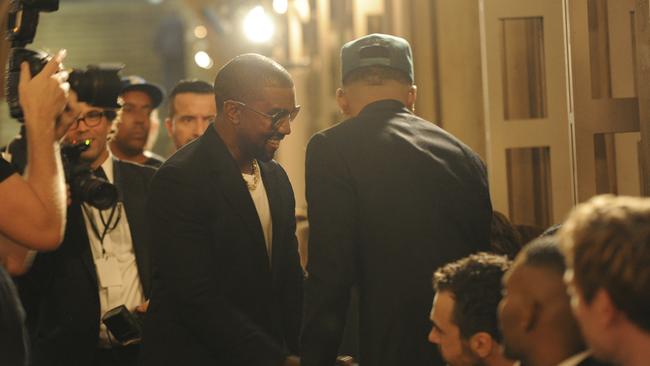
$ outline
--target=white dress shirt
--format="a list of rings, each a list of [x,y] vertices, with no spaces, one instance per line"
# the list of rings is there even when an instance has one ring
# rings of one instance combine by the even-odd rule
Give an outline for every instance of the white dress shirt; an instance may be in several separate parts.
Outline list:
[[[106,222],[110,215],[111,209],[101,211],[84,203],[83,208],[85,222],[94,262],[97,269],[101,317],[108,311],[120,305],[125,305],[131,312],[145,301],[134,252],[129,224],[123,204],[119,201],[112,222],[108,223],[113,226],[119,216],[116,228],[107,233],[103,241],[103,251],[101,242],[93,230],[91,219],[100,233],[104,230],[101,214]],[[109,338],[109,332],[100,319],[100,346],[109,347],[117,343],[112,335]],[[109,181],[113,184],[113,159],[111,154],[101,165]],[[110,263],[102,268],[102,263]]]

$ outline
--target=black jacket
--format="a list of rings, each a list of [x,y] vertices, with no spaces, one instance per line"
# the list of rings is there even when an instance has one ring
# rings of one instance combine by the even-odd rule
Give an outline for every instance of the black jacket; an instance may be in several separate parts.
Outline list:
[[[302,272],[299,262],[295,232],[294,197],[287,175],[276,162],[261,163],[260,168],[270,207],[273,225],[272,262],[270,267],[262,229],[256,209],[237,165],[212,125],[202,136],[182,148],[164,163],[153,179],[148,208],[155,246],[153,258],[153,292],[145,327],[141,365],[278,365],[288,352],[296,352],[302,299]]]
[[[27,324],[31,334],[33,356],[32,360],[34,365],[62,365],[71,366],[91,364],[98,342],[100,319],[99,291],[96,271],[81,208],[78,203],[73,203],[68,209],[67,223],[63,242],[57,250],[50,252],[37,254],[31,269],[25,276],[16,279],[27,314]],[[122,200],[130,228],[137,265],[145,297],[149,298],[150,288],[150,270],[149,236],[145,215],[145,205],[149,182],[155,171],[153,168],[127,162],[114,160],[114,181]]]
[[[309,242],[308,277],[305,287],[305,313],[301,342],[303,366],[332,366],[340,342],[351,286],[356,284],[359,289],[359,344],[361,365],[381,366],[386,365],[432,366],[436,364],[435,347],[426,340],[431,327],[429,316],[433,297],[432,274],[440,266],[480,250],[488,250],[491,218],[491,206],[485,168],[479,157],[460,141],[433,124],[414,115],[400,101],[384,100],[367,105],[359,115],[313,136],[307,148],[306,184],[310,230]]]

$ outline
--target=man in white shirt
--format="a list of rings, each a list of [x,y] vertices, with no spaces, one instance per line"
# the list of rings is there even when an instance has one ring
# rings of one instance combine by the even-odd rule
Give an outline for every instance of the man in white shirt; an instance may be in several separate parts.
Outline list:
[[[38,254],[30,271],[19,281],[28,316],[28,328],[32,329],[33,365],[136,365],[139,344],[122,345],[102,324],[101,319],[106,312],[122,304],[130,311],[145,310],[150,286],[148,243],[148,233],[146,229],[144,207],[149,182],[155,170],[151,168],[117,160],[112,157],[107,147],[107,138],[116,112],[97,108],[81,103],[81,113],[66,135],[66,142],[72,144],[84,143],[89,146],[80,156],[81,162],[88,164],[96,176],[102,177],[116,186],[118,193],[118,203],[102,211],[81,200],[79,190],[72,184],[72,203],[68,209],[68,219],[64,241],[57,251]]]
[[[503,281],[503,298],[499,306],[499,320],[504,339],[504,354],[509,358],[519,360],[522,366],[597,366],[604,365],[592,358],[583,340],[576,320],[571,311],[570,301],[563,280],[565,268],[564,258],[560,250],[555,237],[551,236],[535,240],[523,248],[516,258],[512,267],[505,275]]]

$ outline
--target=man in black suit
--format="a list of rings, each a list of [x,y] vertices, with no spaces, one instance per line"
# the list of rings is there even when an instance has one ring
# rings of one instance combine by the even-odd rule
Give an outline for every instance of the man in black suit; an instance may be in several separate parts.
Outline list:
[[[127,346],[120,344],[101,322],[101,317],[109,310],[123,304],[131,311],[142,309],[150,289],[149,243],[145,217],[145,201],[149,183],[155,169],[113,159],[107,148],[107,138],[115,112],[80,103],[81,113],[66,135],[67,143],[85,142],[90,146],[81,155],[81,160],[89,164],[96,174],[115,184],[119,197],[117,204],[106,210],[100,210],[80,201],[73,188],[72,202],[68,208],[68,216],[64,239],[58,250],[37,254],[31,268],[26,275],[18,279],[19,288],[27,313],[27,324],[31,334],[33,353],[33,365],[133,365],[137,360],[139,345],[135,344]]]
[[[603,364],[593,359],[582,338],[578,324],[572,313],[570,301],[563,278],[566,267],[563,255],[554,236],[548,236],[536,240],[524,247],[515,259],[514,265],[503,277],[504,289],[503,297],[499,305],[499,321],[504,339],[504,354],[509,358],[519,360],[522,366],[599,366]]]
[[[186,145],[165,162],[153,179],[148,208],[155,246],[152,257],[154,270],[152,300],[145,324],[142,365],[295,365],[299,361],[289,354],[297,354],[302,295],[302,272],[297,251],[293,191],[285,171],[272,159],[282,139],[291,132],[290,124],[298,112],[292,78],[284,68],[269,58],[254,53],[235,57],[218,72],[214,84],[218,116],[202,136]]]
[[[490,235],[491,207],[484,165],[476,154],[453,136],[413,113],[416,95],[410,46],[404,39],[387,35],[373,34],[348,43],[342,49],[342,87],[337,92],[337,103],[349,119],[312,137],[307,149],[306,184],[310,227],[308,273],[305,290],[305,315],[301,341],[302,363],[309,366],[332,366],[341,338],[351,286],[359,287],[360,361],[361,365],[433,365],[441,362],[434,346],[426,341],[430,328],[429,313],[432,298],[431,277],[436,268],[480,250],[487,250]]]

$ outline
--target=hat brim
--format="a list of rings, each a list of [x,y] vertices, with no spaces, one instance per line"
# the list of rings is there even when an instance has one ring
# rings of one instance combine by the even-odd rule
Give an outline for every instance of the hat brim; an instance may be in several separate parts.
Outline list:
[[[161,103],[163,99],[163,93],[161,89],[157,86],[152,84],[144,83],[146,84],[140,84],[130,85],[123,88],[121,94],[130,91],[140,91],[144,92],[149,95],[152,101],[152,107],[157,108]]]

